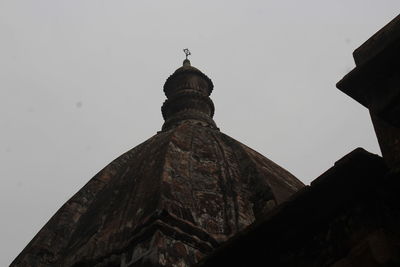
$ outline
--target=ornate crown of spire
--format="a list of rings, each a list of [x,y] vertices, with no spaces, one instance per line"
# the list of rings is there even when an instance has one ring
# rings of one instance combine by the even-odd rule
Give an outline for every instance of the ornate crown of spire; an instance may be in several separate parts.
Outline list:
[[[165,122],[161,130],[167,130],[176,126],[185,121],[188,121],[201,124],[208,127],[217,128],[213,118],[215,108],[213,103],[209,96],[213,89],[213,83],[206,75],[196,68],[192,66],[187,56],[192,55],[188,49],[184,49],[187,58],[183,61],[183,66],[177,69],[166,81],[164,85],[164,92],[167,98],[161,109]]]

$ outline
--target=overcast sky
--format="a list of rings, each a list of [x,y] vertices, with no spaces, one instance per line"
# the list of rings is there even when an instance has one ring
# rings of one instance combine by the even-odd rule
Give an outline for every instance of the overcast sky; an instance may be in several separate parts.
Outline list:
[[[187,47],[192,51],[191,62],[213,80],[215,87],[211,96],[216,107],[215,120],[221,131],[249,146],[284,167],[307,184],[333,165],[337,160],[357,147],[362,147],[374,153],[380,153],[367,110],[335,88],[335,83],[354,67],[352,51],[397,15],[400,10],[400,0],[270,1],[184,1],[16,0],[0,0],[0,168],[1,176],[0,199],[0,267],[9,264],[64,202],[110,161],[153,135],[161,128],[163,121],[160,108],[165,98],[162,87],[167,77],[182,64],[184,57],[182,49]]]

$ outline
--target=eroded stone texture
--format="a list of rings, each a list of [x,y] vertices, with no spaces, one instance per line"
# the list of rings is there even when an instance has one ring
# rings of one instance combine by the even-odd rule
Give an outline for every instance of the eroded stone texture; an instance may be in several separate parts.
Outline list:
[[[185,259],[185,266],[192,264],[203,255],[211,252],[220,242],[224,241],[254,221],[256,217],[282,201],[303,185],[289,173],[254,151],[217,130],[189,123],[183,123],[174,129],[160,133],[118,158],[93,178],[59,210],[13,263],[12,266],[48,266],[100,266],[106,260],[114,255],[117,263],[127,266],[144,260],[168,266],[173,258]],[[168,256],[171,252],[175,257]],[[166,237],[160,239],[159,235]]]
[[[219,131],[212,119],[214,107],[209,96],[213,86],[211,81],[198,70],[186,64],[169,77],[164,88],[168,98],[163,107],[163,114],[166,121],[161,132],[121,156],[101,171],[93,178],[57,212],[15,260],[11,266],[122,266],[126,267],[141,266],[191,266],[213,250],[222,242],[228,239],[253,222],[261,215],[288,197],[304,185],[295,177],[271,161],[249,148]]]

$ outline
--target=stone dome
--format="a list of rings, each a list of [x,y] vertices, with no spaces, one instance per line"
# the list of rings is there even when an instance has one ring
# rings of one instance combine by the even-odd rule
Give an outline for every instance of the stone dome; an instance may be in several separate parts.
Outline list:
[[[10,266],[143,266],[190,266],[219,245],[255,221],[260,216],[282,202],[304,185],[286,170],[255,151],[221,132],[213,120],[214,106],[209,96],[213,86],[209,77],[187,63],[167,79],[164,89],[167,99],[162,108],[165,121],[162,131],[114,160],[89,181],[86,185],[64,204],[14,261]]]

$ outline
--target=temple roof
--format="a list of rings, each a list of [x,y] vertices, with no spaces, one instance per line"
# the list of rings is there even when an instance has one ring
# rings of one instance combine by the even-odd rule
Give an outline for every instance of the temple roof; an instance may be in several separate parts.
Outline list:
[[[121,258],[129,249],[133,250],[142,242],[158,232],[172,239],[181,241],[186,245],[196,249],[199,254],[181,255],[176,258],[191,257],[208,254],[222,242],[228,239],[252,223],[263,214],[282,202],[304,185],[287,171],[247,146],[220,132],[212,119],[214,108],[209,96],[213,86],[209,78],[193,67],[187,65],[178,69],[165,83],[167,99],[163,106],[163,114],[166,121],[163,130],[113,161],[96,175],[88,183],[63,205],[14,261],[10,266],[112,266],[111,262],[117,265]],[[186,260],[194,263],[197,259]]]

